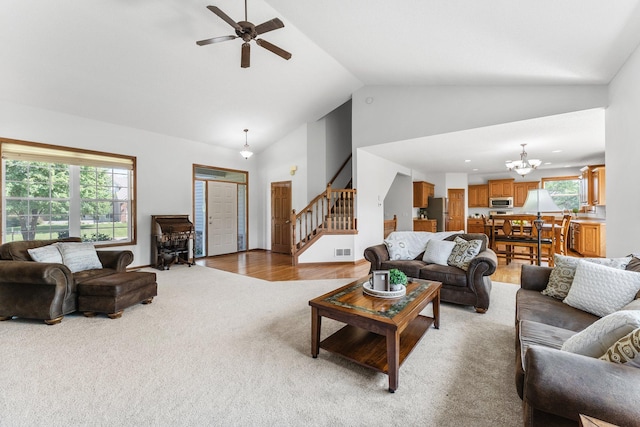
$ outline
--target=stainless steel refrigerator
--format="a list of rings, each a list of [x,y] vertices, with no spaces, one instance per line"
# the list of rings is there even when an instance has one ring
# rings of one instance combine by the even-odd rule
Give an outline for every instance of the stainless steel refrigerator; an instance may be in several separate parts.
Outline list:
[[[437,231],[445,231],[446,225],[446,220],[448,213],[448,202],[447,198],[441,197],[428,197],[428,206],[426,209],[427,219],[437,219]]]

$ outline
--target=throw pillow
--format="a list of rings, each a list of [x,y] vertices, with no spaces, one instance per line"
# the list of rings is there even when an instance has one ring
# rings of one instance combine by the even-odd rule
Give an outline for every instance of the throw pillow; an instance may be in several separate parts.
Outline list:
[[[426,248],[424,253],[423,260],[428,263],[436,264],[446,266],[448,265],[448,259],[453,249],[456,245],[456,243],[452,241],[438,240],[434,240],[432,239],[427,242]]]
[[[67,266],[72,272],[76,272],[93,269],[99,269],[103,267],[97,255],[94,245],[90,243],[56,243],[55,245],[57,246],[62,256],[63,264]]]
[[[640,288],[640,274],[596,264],[586,261],[579,261],[574,280],[566,298],[562,301],[575,308],[603,317],[620,309],[631,302]]]
[[[41,246],[43,247],[33,248],[27,249],[28,253],[34,261],[44,263],[63,263],[62,256],[56,245]]]
[[[583,260],[624,270],[631,260],[631,257],[617,258],[580,258],[558,255],[554,255],[554,266],[551,272],[547,286],[542,292],[543,295],[550,296],[559,299],[564,299],[567,295],[574,279],[576,268],[579,260]]]
[[[561,350],[593,357],[601,357],[614,343],[634,330],[640,327],[640,311],[619,311],[604,317],[598,320],[582,331],[572,336],[562,345]]]
[[[457,236],[454,240],[455,244],[447,261],[448,265],[454,266],[468,271],[469,264],[471,261],[480,251],[482,244],[482,240],[472,240],[468,241]]]
[[[640,369],[640,327],[627,335],[621,338],[612,345],[600,359],[616,363],[626,364]]]
[[[391,260],[413,260],[424,251],[428,240],[430,240],[434,233],[428,232],[392,232],[384,241],[388,251]]]

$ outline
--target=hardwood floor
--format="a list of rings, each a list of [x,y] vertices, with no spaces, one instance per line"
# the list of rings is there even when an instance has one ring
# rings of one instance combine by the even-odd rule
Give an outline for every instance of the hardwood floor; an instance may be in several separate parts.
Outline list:
[[[366,276],[369,271],[369,262],[363,260],[355,264],[350,263],[304,264],[297,266],[292,266],[290,256],[263,250],[254,250],[238,253],[198,259],[196,264],[270,281],[317,280],[331,278],[357,278]],[[497,270],[491,277],[492,281],[520,284],[520,267],[527,261],[512,261],[511,265],[506,265],[505,260],[499,257],[499,264]]]

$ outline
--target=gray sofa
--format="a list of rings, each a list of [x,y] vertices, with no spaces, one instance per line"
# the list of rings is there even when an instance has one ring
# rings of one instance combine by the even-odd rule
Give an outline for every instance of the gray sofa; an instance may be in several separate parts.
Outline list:
[[[421,279],[438,281],[442,283],[441,294],[442,301],[465,305],[472,306],[480,313],[484,313],[489,308],[491,285],[490,275],[494,273],[497,265],[497,256],[488,246],[488,237],[481,233],[458,233],[443,239],[452,241],[458,236],[466,240],[482,240],[480,252],[470,263],[467,271],[457,267],[434,264],[429,264],[423,261],[423,253],[419,254],[414,260],[391,260],[386,245],[382,244],[369,247],[364,251],[364,258],[371,263],[370,271],[396,269],[403,271],[407,276]]]
[[[579,426],[579,413],[621,426],[638,426],[640,422],[640,369],[560,350],[563,343],[570,337],[595,322],[599,317],[572,307],[557,299],[540,294],[547,285],[552,268],[529,265],[522,265],[521,286],[516,295],[516,355],[515,378],[517,391],[523,402],[524,426]],[[640,271],[640,260],[635,257],[626,270]]]

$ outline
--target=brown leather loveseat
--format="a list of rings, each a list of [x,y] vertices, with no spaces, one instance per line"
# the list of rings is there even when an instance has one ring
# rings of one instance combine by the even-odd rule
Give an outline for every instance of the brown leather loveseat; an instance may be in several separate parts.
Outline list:
[[[494,273],[497,265],[497,258],[495,252],[488,247],[488,237],[481,233],[457,233],[449,236],[442,240],[454,241],[457,236],[465,240],[482,240],[479,254],[470,263],[467,271],[457,267],[449,265],[429,264],[423,260],[424,251],[412,260],[391,260],[386,244],[380,244],[366,248],[363,257],[371,263],[371,270],[382,270],[399,269],[409,277],[442,282],[441,295],[442,301],[465,305],[472,306],[480,313],[484,313],[488,309],[490,301],[491,282],[490,275]]]
[[[544,266],[523,265],[521,272],[521,286],[516,295],[516,386],[518,394],[523,400],[524,426],[578,426],[579,413],[621,426],[638,426],[640,421],[640,369],[566,351],[559,350],[563,343],[576,333],[585,329],[600,318],[594,315],[570,306],[559,299],[540,294],[547,286],[552,269]],[[640,271],[640,259],[636,259],[625,268],[632,271]]]
[[[123,281],[129,281],[132,275],[148,275],[145,285],[146,299],[156,295],[155,273],[126,273],[126,268],[133,260],[133,253],[128,250],[100,250],[96,251],[103,268],[80,271],[74,273],[65,265],[57,263],[34,262],[27,250],[50,245],[57,242],[81,242],[80,238],[66,238],[66,239],[11,242],[0,245],[0,320],[7,320],[16,317],[44,320],[48,324],[59,323],[65,315],[78,310],[78,287],[86,284],[87,292],[93,292],[101,298],[106,294],[120,291],[112,283],[108,283],[107,276],[115,277],[119,274]],[[101,286],[104,282],[107,286]]]

